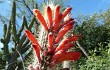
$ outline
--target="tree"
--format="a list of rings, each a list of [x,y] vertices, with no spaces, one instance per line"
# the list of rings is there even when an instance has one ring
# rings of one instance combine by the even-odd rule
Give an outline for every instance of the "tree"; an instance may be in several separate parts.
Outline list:
[[[77,33],[81,34],[82,37],[81,38],[79,42],[80,42],[81,46],[83,46],[83,49],[84,47],[89,55],[89,59],[85,58],[85,56],[83,56],[79,62],[79,64],[80,70],[93,69],[107,69],[107,67],[104,68],[103,66],[103,62],[106,62],[104,63],[105,67],[107,64],[109,68],[109,56],[108,51],[109,47],[108,43],[109,45],[110,35],[110,28],[109,23],[110,23],[108,19],[109,19],[109,16],[108,15],[110,14],[109,12],[109,8],[107,11],[100,13],[96,13],[91,16],[83,16],[78,19],[77,20],[79,21],[76,26],[76,28],[74,32]],[[80,66],[81,64],[81,68]],[[105,61],[106,60],[108,61]]]
[[[3,43],[3,47],[1,51],[2,52],[1,55],[0,59],[1,61],[0,65],[1,67],[0,66],[1,69],[12,70],[16,69],[20,68],[18,69],[23,69],[25,70],[24,59],[29,53],[29,51],[30,53],[32,49],[30,47],[29,39],[28,41],[23,33],[22,35],[22,33],[25,28],[25,27],[30,30],[31,30],[34,23],[35,22],[36,22],[35,18],[33,16],[33,19],[32,19],[30,24],[28,26],[27,21],[24,15],[23,19],[22,24],[20,28],[17,28],[16,25],[16,3],[15,1],[11,2],[13,3],[12,6],[12,11],[11,16],[7,27],[7,24],[4,24],[4,34],[2,40],[1,38],[1,43]],[[11,42],[13,47],[10,47],[9,44]],[[20,58],[20,60],[17,59]]]
[[[109,25],[106,24],[104,16],[103,18],[99,16],[103,15],[101,14],[96,14],[92,15],[92,17],[85,17],[79,20],[83,20],[82,19],[84,20],[80,22],[83,22],[77,25],[76,26],[75,32],[81,34],[82,38],[81,36],[80,43],[83,47],[84,45],[84,47],[87,51],[92,50],[96,48],[100,48],[98,47],[98,43],[103,42],[108,42],[109,38],[110,40],[109,33]],[[106,44],[105,45],[106,47]]]

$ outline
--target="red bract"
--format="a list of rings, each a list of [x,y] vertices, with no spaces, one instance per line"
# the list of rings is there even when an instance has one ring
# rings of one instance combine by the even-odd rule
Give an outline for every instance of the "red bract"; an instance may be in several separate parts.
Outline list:
[[[60,12],[60,6],[58,4],[55,8],[54,17],[54,21],[55,23],[58,19]]]
[[[61,24],[59,28],[60,29],[65,25],[68,23],[70,23],[72,21],[75,23],[76,22],[72,20],[74,20],[73,18],[70,18],[68,19]]]
[[[74,46],[74,44],[73,43],[69,43],[65,45],[65,46],[59,49],[66,51]]]
[[[74,22],[71,22],[62,27],[60,31],[59,31],[57,36],[55,40],[55,43],[58,43],[63,36],[71,29],[73,28]]]
[[[33,44],[38,44],[36,45],[40,46],[36,38],[29,30],[25,30],[25,33],[28,38]]]
[[[58,28],[62,19],[62,15],[60,13],[60,6],[57,5],[55,9],[54,16],[53,27],[55,28],[52,30],[57,31]]]
[[[34,9],[33,11],[35,15],[43,26],[44,26],[44,28],[47,32],[48,28],[46,22],[44,18],[38,9]]]
[[[52,22],[53,24],[52,19],[52,11],[50,7],[48,5],[47,10],[48,23],[49,27],[47,28],[51,29],[52,27]]]
[[[39,63],[41,63],[40,50],[41,52],[40,46],[36,45],[38,44],[34,44],[32,45],[36,53]]]
[[[53,29],[56,33],[58,29],[61,21],[62,19],[62,14],[59,14],[57,19],[56,20],[53,24],[53,28],[54,27]]]
[[[54,40],[54,36],[52,32],[51,31],[48,35],[48,50],[51,51],[52,49],[53,44]]]
[[[64,48],[66,44],[67,45],[69,43],[73,42],[78,40],[78,36],[76,35],[77,36],[72,36],[68,38],[63,40],[58,46],[55,51],[56,52],[63,49],[61,48]]]
[[[34,50],[35,50],[39,63],[41,62],[40,53],[41,48],[35,37],[30,31],[26,30],[25,29],[25,33],[29,40],[32,42]]]
[[[62,14],[62,20],[72,9],[73,8],[69,7],[65,9]]]
[[[63,61],[72,60],[78,60],[80,56],[80,53],[78,52],[66,52],[62,50],[61,50],[57,52],[53,55],[53,56],[51,60],[52,64],[52,65],[49,66],[54,66],[54,65],[59,63]]]
[[[46,31],[48,31],[48,36],[46,44],[47,44],[45,49],[44,45],[43,47],[42,45],[42,48],[41,48],[35,37],[30,31],[26,30],[25,31],[26,35],[28,38],[32,43],[34,49],[36,53],[36,55],[38,59],[39,63],[41,63],[41,67],[44,64],[48,64],[45,66],[50,66],[50,67],[55,65],[63,61],[70,60],[78,60],[80,56],[80,53],[78,52],[67,52],[68,50],[74,46],[75,42],[76,41],[77,41],[80,35],[69,36],[71,37],[64,39],[63,40],[64,35],[70,30],[74,27],[74,23],[75,23],[74,19],[69,16],[65,22],[64,20],[62,19],[66,17],[65,16],[73,9],[70,7],[69,7],[62,12],[64,13],[60,13],[60,6],[56,6],[54,11],[52,10],[50,6],[47,6],[46,10],[47,14],[47,20],[46,22],[44,18],[38,9],[34,9],[33,11],[35,15],[38,19]],[[42,55],[39,54],[41,53]],[[53,15],[54,13],[54,17]],[[52,18],[53,17],[55,18]],[[42,52],[41,50],[42,49]]]
[[[57,31],[60,25],[61,20],[73,9],[70,7],[67,8],[67,9],[65,9],[65,11],[62,14],[57,14],[57,17],[56,20],[54,21],[54,31]],[[57,10],[57,8],[55,10]],[[60,12],[58,11],[58,13]],[[57,13],[57,12],[55,14]],[[56,15],[55,16],[56,16]]]
[[[62,50],[61,50],[57,52],[52,56],[51,62],[56,62],[57,59],[58,61],[59,57],[60,57],[64,56],[62,54],[65,52]]]

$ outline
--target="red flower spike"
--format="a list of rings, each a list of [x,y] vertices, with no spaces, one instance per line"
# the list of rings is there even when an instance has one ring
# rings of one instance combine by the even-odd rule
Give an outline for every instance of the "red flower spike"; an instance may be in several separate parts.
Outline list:
[[[58,15],[57,13],[57,17],[54,22],[54,31],[56,32],[58,30],[61,20],[73,9],[69,7],[63,12],[63,13]],[[56,14],[56,13],[55,12],[55,14]]]
[[[72,47],[73,47],[74,44],[72,43],[68,43],[70,44],[67,44],[63,47],[59,49],[62,50],[66,51]]]
[[[33,34],[28,30],[25,30],[25,33],[29,40],[34,44],[37,44],[40,48],[40,46],[37,40]]]
[[[79,36],[79,35],[72,36],[66,39],[65,39],[59,43],[59,42],[67,32],[73,28],[75,22],[73,18],[71,18],[71,13],[69,12],[73,9],[70,7],[66,8],[63,12],[64,13],[60,13],[60,6],[56,6],[54,11],[54,15],[53,16],[53,11],[50,6],[47,6],[46,11],[47,15],[46,13],[47,17],[47,22],[41,13],[38,9],[34,9],[33,12],[36,17],[40,22],[42,26],[43,26],[46,31],[48,31],[47,45],[48,46],[44,48],[41,48],[38,42],[35,37],[30,31],[26,30],[25,29],[25,33],[28,38],[32,43],[32,45],[36,54],[38,60],[38,64],[39,62],[42,69],[42,66],[46,66],[42,64],[50,65],[49,66],[51,67],[63,61],[70,60],[78,60],[80,56],[80,53],[78,52],[67,52],[67,50],[74,46],[74,41],[77,41]],[[68,19],[66,21],[62,20],[68,15]],[[40,67],[36,67],[37,70],[40,70]],[[45,59],[47,60],[45,61],[41,59]],[[36,69],[32,67],[31,67],[31,69]],[[40,50],[42,49],[42,51]],[[42,56],[41,54],[42,53]],[[45,57],[46,55],[46,58]]]
[[[42,25],[43,25],[45,30],[48,31],[48,28],[46,22],[44,18],[38,9],[34,9],[33,11],[35,15],[38,19]]]
[[[60,14],[60,6],[56,6],[54,14],[55,14],[54,17],[54,21],[53,25],[54,29],[52,30],[57,31],[58,30],[60,23],[62,19],[62,14]]]
[[[68,39],[66,39],[62,41],[55,50],[55,52],[57,52],[63,48],[67,43]]]
[[[66,52],[61,50],[57,52],[53,55],[53,56],[51,60],[51,63],[53,63],[49,66],[54,66],[54,65],[59,63],[63,61],[70,60],[78,60],[80,56],[80,53],[78,52]]]
[[[34,44],[32,45],[36,53],[38,60],[39,63],[41,63],[40,50],[41,52],[40,46],[36,44]]]
[[[58,57],[55,63],[57,64],[63,61],[72,60],[74,61],[79,59],[80,57],[80,53],[78,52],[64,52],[66,53],[62,53],[60,57]]]
[[[59,51],[55,53],[52,57],[51,62],[53,62],[57,61],[59,57],[61,57],[64,52],[63,50],[59,50]]]
[[[59,28],[60,24],[60,23],[62,19],[62,15],[60,13],[58,17],[56,20],[53,24],[54,28],[55,29],[53,29],[56,33]]]
[[[72,41],[77,41],[80,35],[75,35],[70,37],[69,36],[67,43],[74,42]]]
[[[80,35],[75,35],[77,36],[72,36],[68,38],[63,40],[58,46],[55,51],[55,52],[59,52],[58,51],[63,49],[61,48],[65,48],[63,47],[69,43],[74,42],[72,41],[77,41],[79,36]]]
[[[52,32],[51,31],[48,35],[48,51],[51,51],[52,49],[53,44],[54,40],[54,36]]]
[[[62,14],[62,20],[72,9],[73,8],[69,7],[65,9]]]
[[[65,21],[60,25],[59,29],[60,29],[65,25],[68,23],[69,23],[75,19],[73,18],[69,18],[69,19]],[[75,21],[74,22],[75,24]]]
[[[57,36],[55,40],[55,43],[58,43],[63,36],[71,29],[73,28],[74,22],[71,22],[62,27],[60,31],[59,31]]]
[[[26,35],[31,42],[32,42],[33,46],[34,49],[38,58],[38,61],[41,62],[40,53],[41,48],[35,37],[29,30],[25,30]]]
[[[60,13],[60,6],[58,4],[55,8],[54,17],[54,23],[57,19],[58,21],[58,17]]]
[[[50,7],[48,5],[47,10],[47,14],[49,27],[47,28],[51,29],[52,27],[52,11]]]

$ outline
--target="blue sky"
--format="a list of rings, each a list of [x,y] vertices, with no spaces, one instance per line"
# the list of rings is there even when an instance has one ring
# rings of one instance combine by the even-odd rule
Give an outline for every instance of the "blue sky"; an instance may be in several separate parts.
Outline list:
[[[64,0],[65,2],[65,4],[70,5],[73,9],[72,10],[73,16],[77,17],[79,14],[89,15],[95,13],[95,12],[99,12],[102,11],[102,12],[106,10],[110,7],[110,0]],[[0,4],[0,15],[2,12],[2,15],[7,15],[7,12],[4,12],[8,10],[9,12],[10,8],[10,2],[11,4],[10,0],[5,0],[8,2],[6,3]],[[41,1],[44,1],[42,0],[37,0],[39,4]]]
[[[68,4],[74,9],[72,10],[73,16],[77,17],[79,14],[90,15],[96,12],[98,12],[102,11],[102,12],[106,10],[110,7],[110,0],[70,0],[70,2]]]
[[[108,10],[106,9],[110,8],[110,0],[68,0],[70,1],[66,0],[65,0],[66,2],[64,3],[72,7],[73,8],[72,11],[73,16],[76,17],[80,14],[86,15],[90,15],[97,12],[98,13],[100,13],[100,10],[102,12]],[[6,3],[0,4],[0,13],[1,15],[5,15],[5,16],[9,15],[10,11],[9,13],[10,9],[11,11],[10,7],[11,9],[10,2],[11,4],[10,0],[5,0],[8,2]],[[0,30],[1,30],[0,34],[0,38],[1,38],[3,33],[2,30],[3,26],[2,28],[3,24],[2,25],[0,21],[0,27],[1,25]],[[37,0],[39,4],[41,1],[44,1],[42,0]]]
[[[98,12],[107,10],[110,6],[110,0],[64,0],[65,2],[65,4],[69,5],[73,8],[72,12],[75,16],[76,17],[80,14],[88,15],[89,14],[93,14],[94,12]],[[5,12],[3,11],[10,10],[10,6],[9,6],[11,2],[9,1],[11,0],[5,0],[8,2],[6,3],[0,4],[0,13],[4,13],[4,15],[8,12]],[[42,0],[36,0],[39,2],[37,3],[44,1]]]
[[[90,15],[97,12],[98,14],[101,10],[101,12],[106,11],[109,7],[110,9],[110,0],[63,0],[66,2],[64,3],[72,7],[72,13],[75,18],[79,15],[81,14],[86,15]],[[11,6],[10,7],[11,3],[10,1],[12,0],[3,0],[7,2],[8,3],[0,3],[0,15],[4,15],[7,16],[7,14],[10,18]],[[44,1],[42,0],[37,0],[39,4],[41,1]],[[0,26],[4,25],[3,24],[2,25],[0,21]],[[3,32],[0,32],[0,36],[2,33]],[[0,29],[1,30],[2,30],[2,26]]]
[[[110,9],[110,0],[63,0],[66,2],[64,3],[72,7],[73,8],[72,11],[74,17],[76,17],[80,14],[86,15],[90,15],[97,12],[98,13],[101,11],[102,12],[108,9],[109,7]],[[38,0],[38,2],[41,2],[43,0]]]

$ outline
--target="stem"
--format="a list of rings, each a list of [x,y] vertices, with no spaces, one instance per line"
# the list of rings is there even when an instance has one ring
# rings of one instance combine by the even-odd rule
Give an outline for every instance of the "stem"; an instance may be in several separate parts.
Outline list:
[[[77,40],[76,43],[81,50],[86,56],[88,59],[89,57],[85,50],[84,51],[84,47],[83,49]]]
[[[23,65],[23,70],[26,70],[25,67],[23,59],[23,57],[17,49],[16,50],[19,55],[21,59],[21,61]]]

